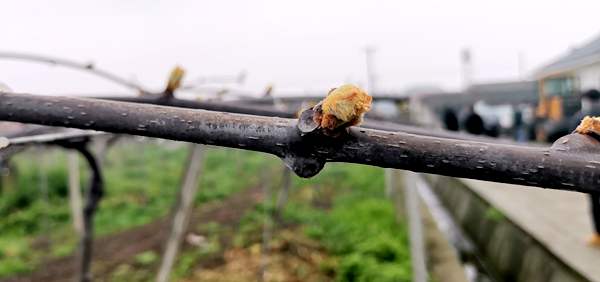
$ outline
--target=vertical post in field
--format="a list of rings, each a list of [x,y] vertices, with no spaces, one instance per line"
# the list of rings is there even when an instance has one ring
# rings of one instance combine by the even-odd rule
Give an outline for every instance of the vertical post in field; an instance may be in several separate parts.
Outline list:
[[[405,183],[406,213],[408,219],[411,257],[413,272],[413,282],[427,282],[427,271],[425,259],[424,243],[423,228],[422,223],[420,202],[417,189],[417,177],[416,173],[406,171],[404,179]]]
[[[40,219],[42,224],[41,225],[42,234],[41,238],[43,243],[43,250],[46,250],[42,253],[40,261],[43,263],[48,260],[48,254],[47,250],[51,247],[51,240],[49,235],[50,223],[48,213],[50,208],[49,197],[48,163],[47,159],[48,157],[48,153],[44,152],[44,148],[40,147],[39,148],[35,148],[37,152],[39,175],[38,174],[39,180],[39,190],[41,198],[42,205],[44,213],[42,214]]]
[[[390,198],[393,197],[393,196],[396,191],[393,190],[397,189],[396,184],[396,179],[394,169],[388,168],[384,168],[385,186],[385,193],[386,197]]]
[[[81,235],[83,231],[83,221],[82,198],[80,184],[80,178],[79,161],[78,157],[77,152],[73,151],[67,151],[68,173],[68,177],[69,199],[72,220],[74,229],[77,234]]]
[[[271,184],[268,180],[269,178],[266,171],[261,174],[261,183],[263,191],[264,199],[264,206],[262,236],[260,269],[258,275],[257,280],[261,282],[269,280],[266,277],[269,266],[270,260],[270,242],[272,238],[273,228],[273,215],[271,211],[272,205],[272,190]]]
[[[277,198],[276,207],[275,214],[276,212],[276,217],[281,217],[284,208],[288,200],[290,187],[291,187],[291,171],[288,167],[284,166],[283,167],[283,173],[281,187]]]
[[[398,223],[406,223],[407,219],[406,211],[405,186],[405,182],[403,181],[406,171],[390,169],[388,175],[388,171],[385,172],[386,182],[386,193],[390,193],[385,195],[391,200],[394,207],[395,216]]]
[[[203,160],[203,149],[202,145],[195,144],[191,144],[186,169],[183,178],[181,189],[176,203],[172,220],[172,225],[170,233],[168,237],[163,255],[162,260],[156,280],[158,282],[165,282],[169,281],[169,276],[177,255],[183,237],[189,222],[193,207],[193,203],[198,189]]]

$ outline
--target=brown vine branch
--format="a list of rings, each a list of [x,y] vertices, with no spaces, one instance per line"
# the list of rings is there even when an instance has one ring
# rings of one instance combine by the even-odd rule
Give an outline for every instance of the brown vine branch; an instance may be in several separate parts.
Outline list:
[[[127,88],[135,90],[142,94],[148,94],[152,93],[140,85],[130,81],[115,74],[105,70],[97,68],[93,63],[81,63],[66,59],[34,54],[29,54],[13,52],[0,52],[0,59],[4,59],[19,60],[42,63],[61,66],[87,72]]]
[[[124,102],[148,104],[167,106],[191,109],[196,109],[243,114],[262,116],[283,117],[293,118],[297,115],[292,112],[279,111],[271,108],[272,107],[262,107],[242,105],[238,105],[235,103],[217,102],[213,101],[209,102],[203,101],[188,100],[180,99],[170,96],[151,96],[133,97],[114,96],[110,97],[100,97],[98,99]]]
[[[193,109],[200,109],[204,110],[235,113],[252,115],[291,118],[295,118],[297,115],[295,111],[285,111],[273,109],[272,107],[262,107],[254,105],[247,105],[242,101],[225,102],[184,100],[173,97],[155,96],[133,97],[121,97],[113,96],[111,97],[98,97],[100,99],[136,103],[150,104]],[[425,129],[420,127],[400,124],[384,121],[376,121],[367,119],[362,123],[362,127],[387,131],[398,131],[415,134],[442,138],[477,141],[492,143],[499,143],[514,144],[515,142],[508,140],[475,135],[438,129]]]
[[[193,90],[198,88],[205,84],[212,83],[231,83],[242,84],[246,78],[247,74],[246,71],[242,71],[235,75],[218,75],[198,77],[191,81],[193,82],[181,86],[181,90]]]
[[[79,280],[83,282],[92,281],[92,276],[91,265],[93,248],[94,228],[93,219],[101,199],[104,193],[103,186],[103,182],[101,170],[96,159],[90,151],[85,147],[78,147],[76,148],[87,161],[92,173],[89,186],[86,197],[87,199],[84,209],[84,228],[83,237],[81,240],[81,256],[80,254],[81,261],[80,278]]]
[[[0,93],[0,120],[88,129],[145,136],[244,149],[269,153],[280,157],[297,174],[303,177],[309,177],[318,173],[327,162],[347,162],[409,170],[450,176],[585,192],[600,191],[600,157],[597,153],[598,141],[592,137],[580,134],[572,134],[559,140],[552,148],[542,148],[477,142],[422,136],[399,132],[389,132],[357,127],[350,127],[347,133],[336,138],[324,136],[318,132],[302,135],[297,127],[297,119],[266,117],[149,105],[80,98],[36,96],[26,94]]]

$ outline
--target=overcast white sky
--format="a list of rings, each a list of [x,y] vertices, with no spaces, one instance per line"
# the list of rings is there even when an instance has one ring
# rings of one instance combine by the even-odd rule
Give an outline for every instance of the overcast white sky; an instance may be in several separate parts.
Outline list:
[[[421,1],[281,1],[155,1],[127,0],[97,1],[3,1],[0,5],[0,50],[38,53],[85,61],[94,61],[98,66],[137,80],[151,88],[161,88],[171,67],[179,63],[188,70],[188,78],[214,74],[234,74],[243,69],[249,73],[244,88],[261,91],[267,83],[274,83],[276,90],[323,90],[344,82],[365,82],[365,62],[363,50],[366,45],[376,46],[375,67],[378,76],[377,87],[385,90],[400,89],[421,84],[437,85],[452,91],[461,85],[459,51],[466,46],[473,52],[475,81],[507,80],[518,77],[518,53],[523,53],[525,70],[529,72],[569,49],[598,35],[600,28],[598,16],[600,1],[505,0],[501,1],[459,0]],[[0,80],[19,92],[44,93],[82,93],[123,92],[127,90],[89,75],[59,68],[13,61],[0,61]]]

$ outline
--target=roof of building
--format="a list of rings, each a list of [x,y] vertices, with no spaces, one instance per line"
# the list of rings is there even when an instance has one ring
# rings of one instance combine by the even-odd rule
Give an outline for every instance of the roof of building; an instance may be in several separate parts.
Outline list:
[[[537,103],[538,97],[538,85],[537,81],[509,81],[511,82],[489,83],[477,84],[470,86],[467,90],[462,93],[450,95],[429,95],[422,97],[423,102],[434,108],[442,108],[446,107],[455,108],[460,108],[478,101],[483,101],[488,104],[493,105],[512,104],[514,105],[523,103],[532,104]]]
[[[485,98],[489,97],[490,98],[502,97],[502,100],[511,100],[515,99],[517,100],[522,99],[526,96],[537,97],[537,91],[538,83],[535,81],[510,81],[493,83],[489,83],[475,84],[469,87],[466,92],[476,94],[481,96]]]
[[[566,54],[559,57],[547,65],[539,69],[536,73],[537,78],[567,71],[583,66],[595,63],[600,61],[600,36],[595,37],[595,38],[579,47],[573,48]]]

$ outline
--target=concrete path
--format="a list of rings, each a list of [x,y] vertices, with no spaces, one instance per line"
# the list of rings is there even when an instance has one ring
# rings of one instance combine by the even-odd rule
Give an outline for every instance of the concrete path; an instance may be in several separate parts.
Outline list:
[[[586,245],[586,241],[592,232],[592,225],[589,210],[589,200],[586,194],[505,184],[466,179],[460,179],[468,186],[500,211],[512,221],[534,237],[568,265],[591,281],[600,282],[600,248],[593,248]]]

